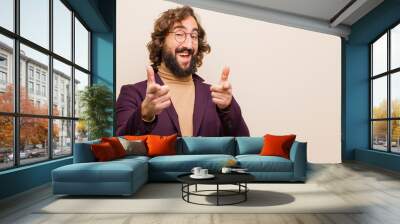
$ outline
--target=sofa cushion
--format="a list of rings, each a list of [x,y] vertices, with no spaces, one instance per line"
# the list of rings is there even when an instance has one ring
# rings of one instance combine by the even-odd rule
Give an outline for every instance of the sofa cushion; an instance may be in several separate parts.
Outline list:
[[[72,164],[60,167],[52,171],[53,177],[53,181],[64,182],[128,182],[132,181],[132,176],[134,172],[143,172],[142,176],[143,175],[147,176],[147,171],[146,173],[142,170],[148,170],[143,167],[147,166],[146,162],[138,159],[130,159],[130,161],[122,159],[123,160],[117,160],[105,162],[101,162],[81,163]]]
[[[264,137],[264,144],[262,149],[261,150],[260,155],[265,156],[278,156],[290,159],[289,154],[290,156],[290,149],[294,141],[295,141],[296,135],[288,135],[278,136],[267,134]]]
[[[91,149],[96,159],[96,161],[101,161],[99,162],[105,161],[109,161],[118,158],[115,151],[110,143],[106,142],[104,142],[97,144],[93,144],[91,145]]]
[[[226,164],[229,159],[236,159],[230,155],[224,155],[206,154],[204,155],[184,155],[164,156],[154,157],[149,160],[149,170],[153,172],[156,171],[160,171],[167,172],[171,171],[178,172],[191,172],[192,167],[202,167],[208,169],[212,172],[218,171]]]
[[[96,159],[92,151],[91,150],[91,145],[94,144],[98,144],[101,142],[100,139],[96,139],[98,140],[95,140],[84,142],[75,143],[75,146],[73,156],[73,162],[75,163],[92,162],[96,161]]]
[[[238,161],[241,168],[247,168],[249,172],[292,172],[293,170],[293,163],[289,160],[282,157],[275,156],[271,156],[249,155],[239,155],[235,157]]]
[[[123,146],[119,140],[118,137],[104,137],[100,139],[102,140],[100,141],[104,142],[108,142],[112,147],[114,151],[117,158],[121,158],[125,156],[126,156],[126,152]]]
[[[147,149],[145,144],[146,143],[141,140],[126,140],[126,139],[122,137],[118,137],[125,151],[127,156],[130,155],[139,155],[143,156],[147,155]]]
[[[181,154],[191,155],[208,154],[219,154],[234,155],[235,151],[235,143],[233,137],[182,137],[181,141],[181,150],[182,150]]]
[[[263,137],[236,137],[236,155],[251,154],[259,154],[263,146],[264,142]]]
[[[173,134],[173,135],[166,136],[154,135],[148,135],[148,136],[146,141],[148,149],[148,156],[155,157],[153,156],[171,155],[175,155],[176,153],[176,146],[177,134]]]

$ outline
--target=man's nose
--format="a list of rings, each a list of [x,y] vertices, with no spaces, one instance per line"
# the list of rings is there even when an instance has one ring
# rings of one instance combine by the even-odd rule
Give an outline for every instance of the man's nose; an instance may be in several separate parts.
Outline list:
[[[192,49],[193,43],[193,41],[190,34],[186,34],[186,36],[185,40],[182,44],[182,46],[187,48]]]

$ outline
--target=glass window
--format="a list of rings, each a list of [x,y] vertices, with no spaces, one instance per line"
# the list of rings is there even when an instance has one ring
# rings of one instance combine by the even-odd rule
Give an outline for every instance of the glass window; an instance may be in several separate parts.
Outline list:
[[[13,57],[13,40],[4,36],[0,34],[0,74],[1,78],[0,83],[0,111],[5,112],[14,112],[14,84],[13,79],[14,81],[13,65],[12,67],[10,61]],[[10,64],[10,66],[7,65]]]
[[[374,121],[372,122],[373,142],[373,149],[384,151],[387,151],[387,121]]]
[[[79,20],[75,17],[75,63],[86,69],[89,69],[89,33]]]
[[[33,49],[22,44],[21,45],[21,55],[24,55],[24,57],[21,56],[20,63],[21,68],[20,71],[20,78],[21,82],[20,91],[20,105],[21,113],[30,114],[37,114],[44,115],[48,114],[48,97],[43,97],[40,84],[40,79],[41,71],[45,72],[45,74],[48,74],[48,60],[49,62],[48,56]],[[30,65],[35,68],[38,81],[36,85],[35,95],[30,95],[26,88],[25,84],[26,76],[26,64],[29,60]],[[32,105],[28,99],[38,99],[39,96],[43,101],[43,103],[39,105]],[[48,80],[44,83],[48,86]],[[46,88],[46,92],[44,95],[48,96]]]
[[[377,150],[385,151],[393,153],[400,153],[400,72],[396,70],[399,66],[400,40],[400,25],[396,25],[393,29],[389,30],[374,42],[370,45],[371,55],[371,64],[372,68],[371,73],[371,101],[372,106],[371,123],[371,148]],[[388,40],[390,41],[390,45],[387,44]],[[390,67],[388,66],[388,62],[390,62]]]
[[[53,64],[54,70],[53,68],[54,85],[53,83],[54,92],[57,93],[53,96],[54,98],[54,102],[58,103],[57,98],[58,100],[58,91],[60,83],[61,81],[61,85],[64,85],[64,83],[71,83],[72,85],[72,77],[71,73],[72,71],[71,66],[65,64],[55,59],[53,60]],[[69,89],[61,88],[61,94],[67,96],[68,100],[66,111],[66,114],[61,115],[71,117],[72,115],[72,107],[71,109],[72,101],[72,91]],[[60,113],[59,109],[60,110],[57,106],[53,105],[53,114],[55,115],[59,115]],[[60,99],[63,100],[65,99]]]
[[[20,120],[20,153],[19,151],[20,157],[20,163],[23,164],[34,163],[40,161],[49,159],[48,146],[48,119],[40,118],[21,117]]]
[[[392,120],[391,123],[391,152],[400,153],[400,120]]]
[[[72,12],[59,0],[53,0],[53,19],[54,17],[53,26],[53,48],[54,52],[71,61],[72,41],[71,43],[72,33],[72,25],[71,21],[72,17]]]
[[[34,85],[32,81],[29,81],[28,84],[29,94],[33,94],[34,92]]]
[[[14,31],[13,16],[14,18],[14,0],[1,0],[0,3],[0,7],[1,11],[0,16],[0,26],[11,31]]]
[[[47,49],[48,49],[49,43],[49,0],[34,0],[36,1],[28,0],[20,0],[20,31],[22,36],[39,45]]]
[[[0,0],[0,112],[14,112],[15,102],[19,103],[17,113],[0,115],[0,170],[11,168],[47,160],[52,156],[55,158],[65,156],[70,156],[73,151],[73,145],[74,139],[88,140],[86,136],[87,130],[85,125],[81,124],[77,129],[74,117],[80,115],[79,100],[79,94],[89,83],[90,71],[90,33],[69,5],[68,1],[60,0]],[[19,99],[15,100],[15,76],[19,81]],[[15,74],[14,68],[16,64],[14,52],[19,58],[19,74]],[[17,2],[19,6],[19,17],[14,13]],[[60,61],[52,57],[53,53],[64,58]],[[19,50],[15,53],[14,42],[19,42]],[[73,136],[73,129],[81,131]],[[19,127],[14,127],[15,121],[19,121]],[[14,135],[13,131],[16,128],[20,131]],[[49,114],[49,106],[52,106],[52,114]],[[71,77],[75,71],[76,79]],[[20,145],[12,145],[15,141]],[[52,85],[50,90],[50,80],[52,80]],[[9,31],[16,35],[9,35]],[[52,98],[53,105],[49,105]],[[41,115],[39,119],[34,115]],[[49,126],[53,131],[49,133]],[[16,161],[14,157],[21,157]],[[14,30],[19,30],[18,35]],[[72,102],[76,99],[75,106]],[[18,25],[13,23],[19,21]],[[52,49],[49,48],[52,42]]]
[[[57,157],[71,155],[72,153],[72,122],[71,120],[67,120],[55,119],[57,120],[53,120],[53,151],[53,157]]]
[[[376,41],[372,46],[372,51],[373,53],[372,60],[373,76],[380,74],[387,71],[387,34],[385,34]]]
[[[7,168],[12,167],[14,163],[14,159],[13,148],[14,148],[13,141],[14,134],[13,117],[9,116],[1,116],[0,114],[0,122],[1,126],[0,131],[0,170],[3,169]]]
[[[83,90],[89,85],[89,75],[80,71],[81,70],[75,69],[75,117],[80,117],[81,112],[80,103],[80,95]]]
[[[29,79],[32,79],[33,81],[34,76],[33,67],[31,66],[29,66],[29,72],[28,70],[29,75]]]
[[[40,84],[36,84],[36,95],[40,95]]]
[[[7,56],[4,54],[0,53],[0,67],[6,68],[7,66]]]
[[[391,116],[395,118],[400,118],[400,72],[393,74],[391,76]]]
[[[373,91],[373,117],[371,117],[375,119],[378,118],[387,118],[387,77],[385,76],[373,80],[372,93]]]
[[[75,142],[83,142],[88,140],[88,133],[87,122],[86,124],[85,120],[77,120],[79,121],[75,121]]]
[[[391,69],[395,69],[400,67],[400,24],[391,30]]]

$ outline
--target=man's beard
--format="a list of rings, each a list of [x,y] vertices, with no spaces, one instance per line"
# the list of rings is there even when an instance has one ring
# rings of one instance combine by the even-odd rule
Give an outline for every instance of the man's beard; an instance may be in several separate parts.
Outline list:
[[[196,62],[196,58],[193,54],[193,50],[192,49],[184,48],[179,48],[181,49],[176,49],[175,54],[176,55],[174,55],[166,50],[163,50],[162,55],[162,59],[166,66],[172,73],[178,77],[185,77],[189,76],[197,71]],[[189,65],[186,69],[181,68],[181,67],[178,63],[176,56],[179,52],[180,53],[185,51],[188,51],[191,56],[191,59]]]

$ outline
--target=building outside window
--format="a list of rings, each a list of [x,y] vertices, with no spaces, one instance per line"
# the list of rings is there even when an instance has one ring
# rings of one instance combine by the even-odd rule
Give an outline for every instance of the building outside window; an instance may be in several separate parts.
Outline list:
[[[74,142],[87,140],[87,133],[86,126],[79,122],[79,114],[71,107],[64,108],[56,105],[60,94],[64,105],[73,105],[79,103],[79,92],[91,83],[85,81],[90,79],[90,33],[85,24],[81,21],[64,1],[58,0],[36,0],[34,1],[19,1],[19,12],[9,11],[16,21],[20,21],[16,30],[2,27],[10,31],[0,30],[0,84],[11,85],[10,89],[0,88],[0,97],[8,97],[8,101],[0,101],[0,122],[4,131],[0,133],[0,156],[5,159],[0,160],[0,170],[9,169],[29,164],[41,162],[65,156],[71,156],[73,151],[72,147]],[[19,79],[19,98],[13,98],[16,87],[14,80],[15,76]],[[13,110],[15,104],[21,109],[18,113]],[[19,74],[14,74],[14,69],[18,65]],[[14,61],[14,53],[18,55],[19,61]],[[17,125],[18,133],[14,134],[14,125]],[[51,80],[53,80],[53,89],[49,89]],[[34,131],[42,134],[32,137]],[[64,82],[62,86],[58,85],[60,80]],[[65,88],[65,86],[73,86],[77,88]],[[49,42],[53,42],[53,47],[50,46]],[[56,58],[63,58],[59,62]],[[80,74],[74,79],[76,73]],[[71,55],[75,55],[74,61]]]

